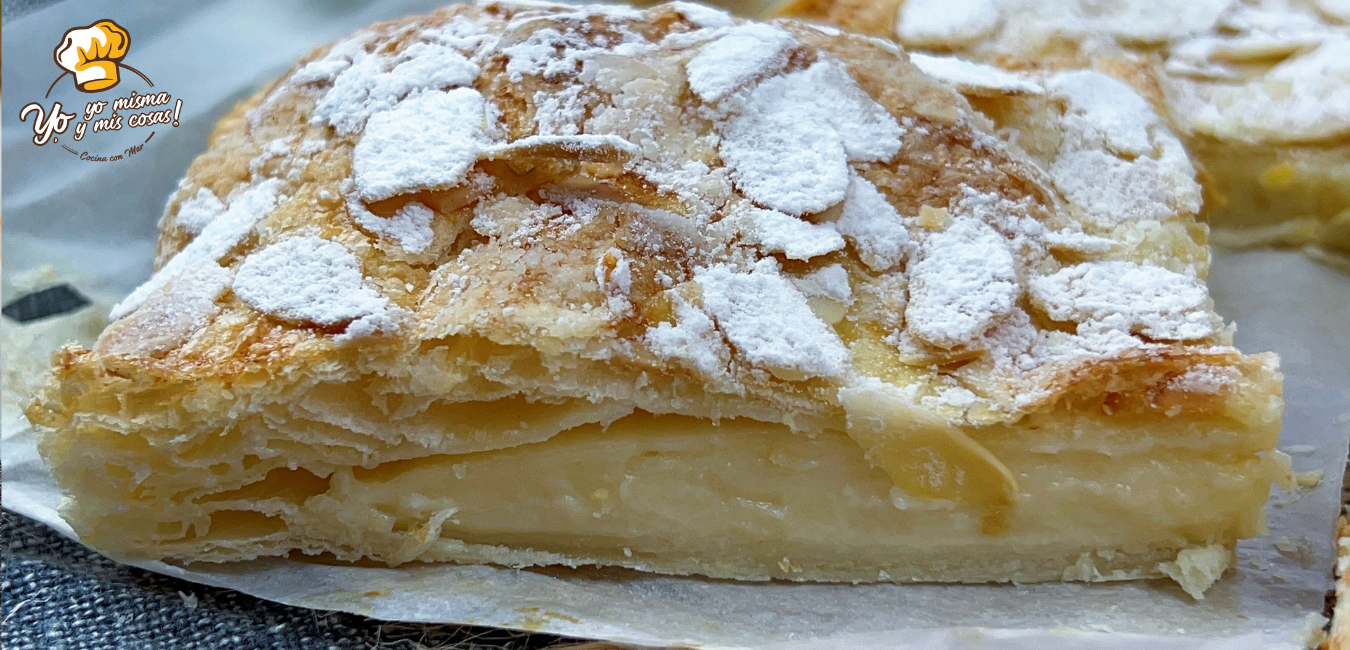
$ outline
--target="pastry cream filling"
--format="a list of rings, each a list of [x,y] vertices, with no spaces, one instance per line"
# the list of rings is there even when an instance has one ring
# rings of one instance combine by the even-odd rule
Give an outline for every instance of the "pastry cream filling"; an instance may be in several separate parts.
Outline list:
[[[869,462],[844,432],[792,433],[786,426],[741,419],[721,421],[637,413],[604,427],[587,424],[542,442],[493,451],[440,455],[382,463],[370,468],[342,467],[325,476],[300,468],[277,467],[255,475],[262,479],[232,491],[186,493],[169,506],[175,515],[157,511],[159,551],[174,555],[177,547],[259,553],[285,533],[302,540],[333,539],[339,548],[400,548],[403,552],[387,561],[458,559],[465,544],[559,555],[585,562],[687,572],[680,563],[691,560],[712,576],[741,578],[794,577],[858,580],[851,563],[895,568],[897,576],[933,576],[989,560],[987,554],[1035,553],[1037,557],[1075,558],[1089,551],[1101,559],[1159,548],[1176,549],[1230,543],[1265,530],[1260,508],[1280,465],[1262,454],[1182,452],[1113,456],[1090,450],[1050,453],[1013,448],[1002,450],[993,475],[984,460],[952,462],[946,470],[995,485],[1016,477],[1017,492],[1007,494],[998,531],[990,535],[986,509],[938,490],[918,493],[942,481],[914,477],[898,483]],[[922,467],[932,459],[922,445],[908,451],[888,450],[890,467]],[[1022,578],[1054,578],[1061,568],[1028,563]],[[533,564],[526,553],[513,563]],[[358,559],[351,550],[339,558]]]
[[[1021,548],[1070,557],[1085,551],[1226,544],[1264,531],[1260,506],[1282,468],[1247,441],[1187,449],[1177,442],[1201,434],[1192,423],[1170,429],[1156,420],[1132,431],[1136,448],[1127,450],[1090,434],[1089,420],[1040,423],[1044,445],[1026,445],[1026,430],[988,428],[970,432],[916,419],[903,436],[880,436],[870,449],[866,443],[879,429],[794,433],[784,425],[744,419],[712,420],[637,412],[607,425],[585,424],[542,441],[502,449],[385,461],[365,467],[333,464],[321,447],[292,447],[279,437],[241,457],[246,485],[211,489],[166,466],[170,458],[132,452],[141,465],[118,466],[112,453],[103,467],[109,476],[124,476],[133,494],[155,485],[174,496],[157,501],[130,495],[131,509],[158,523],[149,540],[139,517],[109,516],[93,536],[127,534],[142,538],[136,545],[170,555],[205,547],[228,556],[263,554],[277,537],[338,540],[340,549],[404,548],[394,537],[443,539],[383,560],[451,559],[450,541],[560,554],[581,561],[630,566],[689,558],[702,562],[740,556],[716,574],[725,577],[791,577],[791,571],[774,569],[783,555],[821,579],[843,579],[840,546],[918,566],[954,548],[976,558],[982,550]],[[907,415],[878,406],[856,417],[892,422]],[[508,412],[509,402],[475,412]]]

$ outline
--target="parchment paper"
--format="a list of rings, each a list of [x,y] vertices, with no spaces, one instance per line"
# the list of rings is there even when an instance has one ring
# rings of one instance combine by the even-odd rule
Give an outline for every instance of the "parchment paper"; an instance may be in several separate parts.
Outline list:
[[[478,566],[408,565],[393,569],[332,566],[288,560],[182,567],[155,562],[134,563],[148,569],[293,605],[348,611],[381,619],[499,626],[650,645],[684,644],[732,648],[1094,648],[1229,649],[1302,647],[1320,617],[1334,559],[1332,542],[1350,426],[1350,278],[1287,251],[1217,254],[1209,282],[1220,313],[1239,323],[1238,344],[1248,352],[1272,350],[1282,355],[1287,405],[1281,447],[1293,455],[1296,470],[1321,469],[1326,476],[1318,487],[1291,495],[1275,491],[1267,507],[1272,535],[1239,544],[1239,566],[1197,603],[1168,581],[1103,584],[985,585],[871,585],[753,584],[648,575],[629,571],[517,570]],[[78,312],[25,325],[3,321],[3,414],[0,459],[4,467],[3,506],[74,536],[55,511],[61,495],[36,453],[34,435],[20,411],[50,352],[67,339],[93,340],[110,305],[149,275],[156,224],[165,200],[220,114],[309,49],[375,20],[424,11],[437,3],[424,0],[374,3],[247,0],[209,3],[117,3],[69,0],[3,27],[3,292],[5,302],[33,289],[66,280],[95,300]],[[64,30],[111,16],[134,34],[130,61],[185,104],[179,128],[160,130],[150,145],[129,160],[112,163],[84,162],[51,146],[33,146],[31,125],[17,121],[19,106],[39,99],[57,72],[50,53]]]

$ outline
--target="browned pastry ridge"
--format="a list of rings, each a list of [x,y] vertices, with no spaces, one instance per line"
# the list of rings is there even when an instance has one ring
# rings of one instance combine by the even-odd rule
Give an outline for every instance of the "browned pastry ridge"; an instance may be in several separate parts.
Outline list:
[[[1265,533],[1263,503],[1288,466],[1275,450],[1283,401],[1276,357],[1239,353],[1203,285],[1209,259],[1194,168],[1162,119],[1131,88],[1095,71],[1003,73],[979,67],[956,86],[926,75],[890,43],[790,21],[747,23],[701,5],[674,3],[643,10],[619,6],[455,5],[426,16],[373,26],[310,56],[225,118],[167,205],[155,275],[117,307],[93,350],[67,345],[28,416],[43,432],[40,449],[70,497],[62,511],[85,542],[115,555],[218,562],[301,552],[354,560],[596,565],[725,578],[845,581],[1089,581],[1171,576],[1197,597],[1229,566],[1235,540]]]

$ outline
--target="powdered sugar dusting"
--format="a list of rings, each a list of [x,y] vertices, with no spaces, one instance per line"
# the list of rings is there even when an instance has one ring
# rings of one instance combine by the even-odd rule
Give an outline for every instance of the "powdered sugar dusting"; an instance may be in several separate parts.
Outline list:
[[[729,29],[722,37],[706,45],[685,65],[690,89],[704,101],[715,102],[755,78],[774,71],[786,64],[788,52],[799,44],[798,40],[782,29],[758,23],[747,23]]]
[[[319,121],[359,133],[347,197],[351,219],[387,252],[425,253],[433,244],[434,204],[471,217],[465,254],[433,275],[434,296],[418,309],[472,310],[488,299],[513,320],[537,304],[561,307],[616,344],[603,349],[637,365],[661,362],[700,374],[709,393],[744,393],[772,377],[789,382],[824,376],[809,389],[854,383],[849,351],[831,325],[900,348],[887,351],[922,377],[906,389],[914,403],[952,417],[978,417],[1039,398],[1068,367],[1156,344],[1140,338],[1168,334],[1167,322],[1130,297],[1104,311],[1093,307],[1097,281],[1082,265],[1051,273],[1069,262],[1128,254],[1114,225],[1131,219],[1174,219],[1195,179],[1183,150],[1145,100],[1124,85],[1096,73],[1007,72],[945,56],[911,55],[916,67],[969,95],[1054,94],[1054,98],[1018,100],[1034,110],[1030,159],[948,92],[924,95],[932,114],[887,89],[887,105],[910,114],[901,122],[870,96],[831,52],[870,46],[854,37],[745,23],[705,6],[676,5],[688,23],[665,10],[505,6],[454,28],[413,26],[391,34],[379,49],[363,40],[307,72],[314,84],[331,83]],[[376,333],[397,313],[341,245],[310,237],[306,253],[270,247],[250,255],[240,298],[280,318],[342,329],[352,336]],[[998,29],[1003,0],[942,3],[907,0],[904,12],[928,12],[950,35]],[[323,295],[306,299],[326,306],[306,313],[282,288],[265,286],[261,276],[302,278]],[[503,102],[499,107],[430,62],[444,59],[475,75],[480,67],[499,77],[480,86]],[[486,287],[484,274],[498,259],[528,271],[529,284]],[[1044,326],[1051,310],[1081,317],[1075,332]],[[486,322],[466,310],[443,323],[461,333]],[[520,178],[464,188],[468,178],[489,179],[509,167],[483,160],[505,161]],[[904,162],[891,163],[908,128],[918,135]],[[1040,299],[1024,299],[1023,276],[1042,282]],[[927,165],[947,152],[957,154],[929,180]],[[975,143],[939,152],[926,141]],[[408,203],[410,193],[462,188]],[[293,136],[284,155],[301,159],[300,138]],[[1172,331],[1205,324],[1184,319]],[[352,140],[329,135],[328,148]],[[876,66],[905,64],[901,54]]]
[[[596,280],[606,298],[606,305],[611,313],[617,315],[625,315],[634,311],[629,298],[632,286],[631,264],[622,251],[616,248],[609,248],[597,261],[595,272]]]
[[[735,20],[727,13],[721,10],[697,3],[676,0],[667,4],[691,22],[700,27],[713,29],[733,26]]]
[[[725,130],[720,152],[731,170],[736,187],[757,204],[796,216],[821,211],[844,199],[848,181],[847,157],[841,142],[827,125],[811,122],[809,117],[793,116],[790,111],[747,115],[732,122]]]
[[[580,134],[578,135],[536,135],[524,137],[510,143],[488,146],[483,148],[480,155],[486,159],[506,157],[515,152],[556,148],[574,156],[584,157],[588,154],[604,155],[609,154],[637,155],[641,152],[636,145],[617,135],[611,134]]]
[[[225,206],[209,188],[202,187],[197,194],[181,203],[179,209],[174,218],[175,224],[192,234],[197,235],[212,221],[225,212]]]
[[[972,42],[989,34],[996,28],[1000,20],[999,9],[993,0],[909,0],[902,4],[897,23],[897,35],[905,44],[949,47]]]
[[[1174,192],[1158,162],[1149,158],[1138,158],[1133,161],[1125,160],[1097,150],[1085,150],[1062,154],[1049,169],[1056,188],[1072,203],[1083,208],[1089,221],[1101,225],[1111,225],[1127,221],[1143,219],[1165,220],[1174,214],[1174,208],[1169,204]]]
[[[757,204],[795,216],[821,211],[843,200],[849,184],[849,161],[878,161],[891,159],[899,149],[902,130],[896,121],[858,86],[841,64],[831,59],[824,59],[803,70],[767,79],[750,92],[742,112],[724,125],[719,151],[731,170],[736,187]]]
[[[801,277],[791,279],[793,283],[806,297],[821,297],[841,303],[847,304],[852,302],[852,293],[847,270],[840,264],[833,264],[821,268]]]
[[[1208,364],[1201,364],[1190,368],[1180,375],[1172,378],[1168,383],[1168,389],[1197,394],[1213,395],[1222,393],[1226,389],[1235,385],[1239,377],[1235,369],[1228,367],[1216,366]]]
[[[454,48],[470,57],[473,61],[481,63],[482,58],[494,47],[499,38],[488,31],[486,25],[462,15],[457,15],[443,25],[422,31],[421,36],[427,40]]]
[[[919,260],[913,266],[910,279],[910,298],[905,313],[908,332],[921,341],[943,349],[974,344],[990,327],[996,318],[1011,313],[1021,292],[1013,255],[1004,237],[982,221],[969,218],[957,218],[946,231],[930,235],[922,245]]]
[[[1108,238],[1089,235],[1080,232],[1056,231],[1047,233],[1043,236],[1048,247],[1064,250],[1069,250],[1085,254],[1093,255],[1106,253],[1121,246],[1119,241]]]
[[[806,260],[844,248],[845,243],[832,224],[814,224],[771,210],[749,207],[744,212],[751,222],[751,229],[747,234],[766,252],[784,254],[788,259]]]
[[[834,332],[812,312],[804,297],[790,282],[781,276],[772,260],[762,260],[749,272],[742,272],[722,263],[696,271],[696,279],[703,290],[703,303],[739,356],[755,367],[763,368],[783,379],[838,376],[844,372],[849,357],[847,350]]]
[[[993,93],[998,94],[1041,94],[1046,91],[1037,83],[1020,75],[1009,72],[987,65],[971,62],[952,56],[936,56],[915,52],[909,54],[910,61],[926,75],[953,85],[961,92],[971,94]]]
[[[1155,266],[1146,266],[1124,261],[1101,261],[1071,266],[1053,274],[1032,279],[1029,286],[1032,302],[1054,319],[1063,321],[1090,322],[1113,329],[1136,333],[1159,340],[1192,340],[1206,338],[1215,332],[1208,310],[1208,297],[1203,283],[1195,277]]]
[[[292,74],[290,78],[290,83],[301,84],[333,81],[339,74],[351,66],[353,59],[366,53],[366,47],[373,37],[373,32],[362,31],[349,38],[334,44],[323,57],[309,63]]]
[[[885,271],[900,263],[909,246],[909,235],[903,221],[897,211],[871,182],[855,174],[851,179],[840,219],[834,224],[839,232],[849,239],[863,262],[874,271]]]
[[[440,89],[471,85],[479,73],[479,68],[458,51],[442,44],[419,42],[411,45],[395,58],[360,52],[355,55],[350,66],[335,78],[333,85],[316,104],[311,120],[316,123],[329,124],[341,135],[359,131],[372,114],[390,109],[415,90]]]
[[[1139,155],[1151,153],[1153,149],[1150,139],[1149,129],[1159,121],[1157,115],[1146,101],[1125,84],[1104,74],[1092,71],[1074,71],[1054,75],[1046,84],[1056,94],[1068,100],[1069,109],[1065,116],[1066,130],[1085,141],[1078,145],[1083,148],[1106,148],[1117,153]]]
[[[231,197],[229,207],[220,215],[208,223],[197,237],[172,258],[147,281],[111,309],[109,320],[116,320],[136,309],[154,292],[190,269],[205,263],[217,261],[250,232],[258,222],[275,207],[279,199],[280,181],[276,179],[267,179]]]
[[[365,284],[358,258],[339,243],[312,236],[300,236],[284,240],[252,253],[241,263],[233,282],[234,292],[242,301],[260,312],[286,320],[329,327],[364,319],[386,319],[389,300]]]
[[[575,135],[579,133],[581,125],[586,116],[586,105],[580,96],[585,86],[578,84],[553,92],[537,91],[533,98],[535,109],[534,121],[538,135]]]
[[[675,323],[661,322],[647,331],[643,338],[652,351],[663,358],[681,361],[695,368],[707,376],[715,377],[726,374],[730,356],[730,351],[717,331],[713,320],[703,311],[692,304],[676,291],[670,291],[674,308]]]
[[[499,50],[508,58],[505,70],[511,82],[519,82],[527,75],[540,77],[551,81],[578,72],[585,61],[601,54],[613,53],[630,56],[649,50],[653,47],[637,34],[618,25],[610,25],[621,33],[622,41],[617,43],[604,40],[593,43],[581,32],[565,27],[548,26],[532,30],[526,39]],[[518,17],[507,26],[507,30],[518,30],[527,26],[521,21],[530,22],[540,18],[555,21],[573,19],[583,19],[609,12],[620,11],[629,13],[618,18],[641,19],[642,14],[633,8],[601,5],[587,5],[579,12],[572,14],[543,14]]]
[[[428,91],[414,95],[391,110],[376,114],[369,120],[364,133],[353,151],[352,163],[357,195],[364,201],[377,201],[416,190],[450,188],[460,183],[487,143],[485,131],[485,100],[476,90],[461,88],[446,92]]]
[[[382,238],[393,240],[408,253],[422,253],[432,242],[434,234],[430,223],[435,216],[434,211],[419,202],[411,202],[398,209],[392,217],[385,218],[372,213],[354,196],[348,195],[347,200],[348,213],[361,227]]]
[[[1180,141],[1162,126],[1156,113],[1146,101],[1126,85],[1101,73],[1089,71],[1077,71],[1055,75],[1047,84],[1052,91],[1067,100],[1068,110],[1062,122],[1063,134],[1060,153],[1049,170],[1054,185],[1069,201],[1080,209],[1085,222],[1104,227],[1137,220],[1168,220],[1178,213],[1197,213],[1201,203],[1201,193],[1191,164]]]

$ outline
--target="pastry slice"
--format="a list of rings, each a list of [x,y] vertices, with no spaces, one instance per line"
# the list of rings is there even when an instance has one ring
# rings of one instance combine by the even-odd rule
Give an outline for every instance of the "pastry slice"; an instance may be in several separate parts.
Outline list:
[[[1166,96],[1165,110],[1208,180],[1207,220],[1214,226],[1216,243],[1237,247],[1268,245],[1304,247],[1311,256],[1350,270],[1350,4],[1328,0],[1212,0],[1179,4],[1149,0],[1103,3],[1084,0],[953,0],[802,0],[777,6],[780,14],[834,22],[850,29],[897,39],[907,48],[1003,65],[1029,62],[1057,66],[1075,60],[1085,67],[1100,56],[1131,57],[1148,65]]]
[[[157,273],[117,307],[93,350],[69,345],[57,355],[53,379],[27,413],[44,432],[40,448],[69,497],[63,513],[86,542],[114,555],[217,562],[296,553],[354,560],[608,566],[745,580],[876,581],[1095,581],[1171,576],[1197,596],[1230,565],[1235,541],[1265,533],[1263,503],[1288,466],[1275,451],[1282,405],[1277,358],[1236,350],[1204,287],[1208,258],[1195,173],[1178,140],[1131,88],[1095,72],[977,78],[978,102],[920,71],[893,44],[792,22],[746,23],[700,5],[677,2],[642,10],[619,6],[455,5],[427,16],[374,26],[311,56],[225,118],[169,203],[162,225]]]

